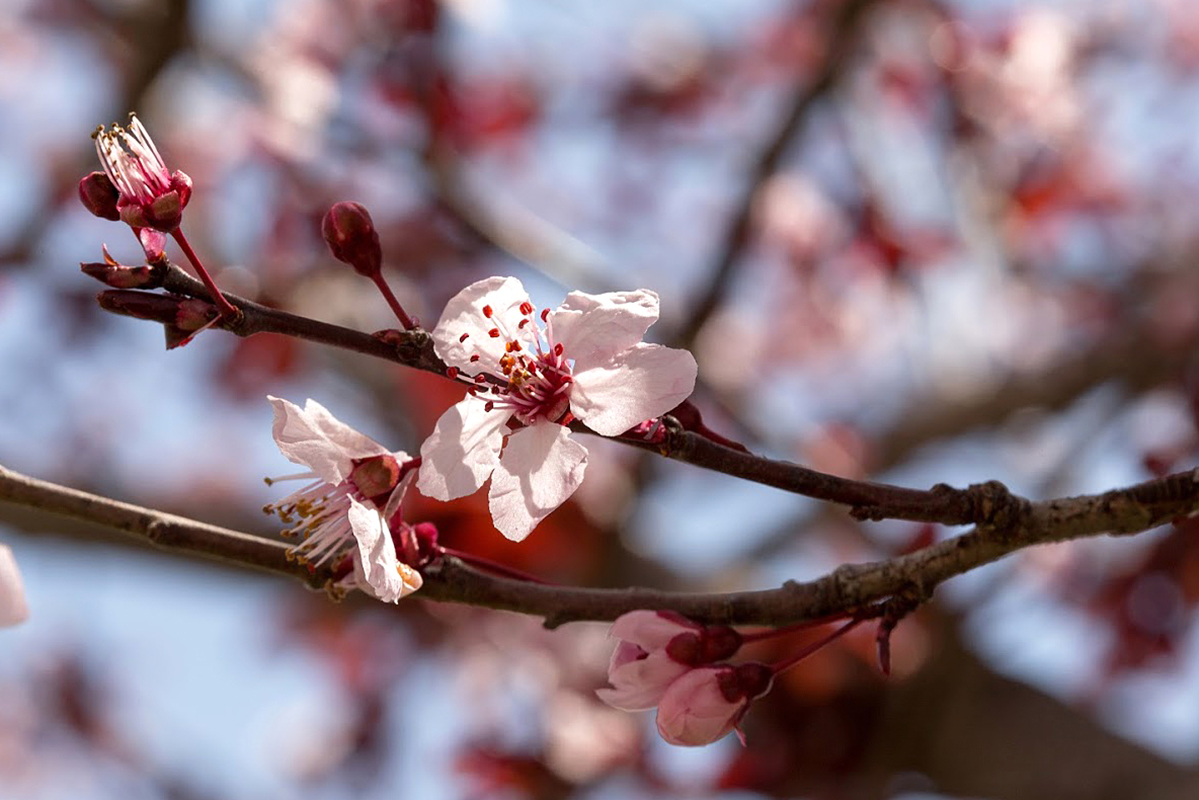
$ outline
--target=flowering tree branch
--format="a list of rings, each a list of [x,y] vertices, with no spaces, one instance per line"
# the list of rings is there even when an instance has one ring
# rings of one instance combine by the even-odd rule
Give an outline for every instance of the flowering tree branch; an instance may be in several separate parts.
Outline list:
[[[674,593],[641,588],[603,589],[557,586],[494,576],[473,568],[454,557],[443,556],[424,568],[421,595],[427,599],[505,610],[543,617],[548,628],[583,620],[606,621],[637,609],[673,610],[704,623],[736,625],[781,625],[865,612],[867,616],[908,611],[928,599],[942,582],[1029,546],[1107,534],[1125,535],[1138,533],[1199,511],[1199,470],[1191,470],[1102,494],[1038,501],[1018,500],[1007,518],[899,557],[875,562],[843,565],[824,577],[808,582],[789,581],[777,589],[726,593]],[[310,570],[288,558],[285,543],[114,500],[25,476],[0,466],[0,500],[116,529],[156,547],[296,578],[312,588],[325,586],[330,577],[322,570]]]
[[[1012,501],[1006,489],[996,481],[959,490],[944,484],[923,490],[848,479],[812,470],[790,462],[766,458],[723,445],[666,417],[662,439],[652,442],[632,436],[613,437],[620,442],[657,452],[672,459],[802,495],[850,507],[855,516],[866,519],[891,518],[947,524],[988,523],[1004,513]],[[424,330],[392,331],[370,334],[276,310],[225,292],[225,296],[240,313],[237,317],[218,319],[212,325],[243,337],[261,333],[277,333],[325,344],[445,376],[449,367],[434,351],[431,337]],[[111,312],[173,324],[179,315],[179,299],[133,290],[113,290],[100,293],[100,304]],[[206,301],[210,298],[203,283],[165,260],[154,267],[155,275],[143,288],[161,287],[174,294]],[[573,427],[583,432],[590,432],[577,421]]]

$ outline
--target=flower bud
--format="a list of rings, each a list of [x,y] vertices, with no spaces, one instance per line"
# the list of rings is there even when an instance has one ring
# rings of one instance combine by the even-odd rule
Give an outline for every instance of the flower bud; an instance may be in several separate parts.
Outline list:
[[[117,202],[120,196],[118,189],[103,171],[93,171],[81,180],[78,187],[79,196],[83,205],[95,216],[114,221],[120,220],[120,213],[117,207]]]
[[[98,262],[80,264],[82,272],[111,287],[121,289],[156,288],[161,285],[161,278],[149,265],[131,266]]]
[[[376,277],[381,270],[382,255],[379,235],[366,208],[359,203],[346,201],[333,205],[322,220],[322,234],[334,257],[351,266],[363,276]]]

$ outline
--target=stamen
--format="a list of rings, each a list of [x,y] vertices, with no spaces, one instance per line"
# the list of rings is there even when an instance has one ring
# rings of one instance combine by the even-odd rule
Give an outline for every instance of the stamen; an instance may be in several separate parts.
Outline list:
[[[459,374],[459,368],[451,366],[446,369],[446,375],[451,379],[456,379]]]
[[[488,331],[490,338],[500,338],[500,332],[498,328],[494,328]]]
[[[530,302],[526,301],[521,303],[520,308],[521,314],[528,315],[532,313],[534,309],[534,307]]]
[[[466,332],[461,335],[459,339],[459,343],[464,342],[469,338],[469,332]]]
[[[491,318],[493,314],[493,308],[489,305],[484,305],[482,311],[486,318]]]

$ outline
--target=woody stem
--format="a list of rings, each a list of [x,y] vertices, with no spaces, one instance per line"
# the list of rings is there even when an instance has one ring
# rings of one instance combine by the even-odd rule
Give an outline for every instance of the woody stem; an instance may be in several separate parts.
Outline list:
[[[197,273],[219,310],[222,318],[231,319],[236,318],[240,312],[224,296],[209,273],[204,266],[186,238],[181,227],[176,227],[171,234],[195,269]]]
[[[412,330],[416,328],[414,321],[410,318],[402,307],[379,271],[375,271],[370,277],[386,300],[405,330]]]

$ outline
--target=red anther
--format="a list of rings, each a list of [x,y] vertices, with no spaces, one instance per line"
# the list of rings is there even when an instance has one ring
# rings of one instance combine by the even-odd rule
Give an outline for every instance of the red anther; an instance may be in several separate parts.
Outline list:
[[[543,309],[540,315],[543,322],[547,321],[549,311],[548,307]]]
[[[553,351],[556,356],[561,356],[564,351],[564,347],[560,342],[554,345]]]
[[[485,411],[489,412],[494,409],[494,402],[489,400],[484,404]]]
[[[470,356],[469,361],[472,363],[476,362],[480,360],[480,356],[477,354],[475,354]]]
[[[529,323],[529,319],[528,318],[524,318],[519,321],[518,325],[518,329],[522,328]]]
[[[534,309],[533,305],[527,301],[521,303],[520,308],[521,314],[528,315],[532,313]]]
[[[459,339],[460,343],[466,341],[469,337],[469,332],[466,332],[461,335]]]
[[[500,338],[500,332],[498,328],[494,328],[488,331],[490,338]]]
[[[513,341],[509,341],[505,343],[505,349],[506,353],[511,353],[514,348],[513,346],[515,342]]]
[[[519,342],[514,340],[509,343],[512,351],[521,351],[522,348]]]
[[[491,318],[493,314],[493,308],[489,305],[484,305],[482,311],[486,318]]]
[[[446,374],[449,378],[454,379],[458,377],[459,373],[459,368],[451,366],[446,369]]]
[[[476,384],[481,384],[486,382],[486,376],[482,374],[474,376],[473,380],[474,380]]]

